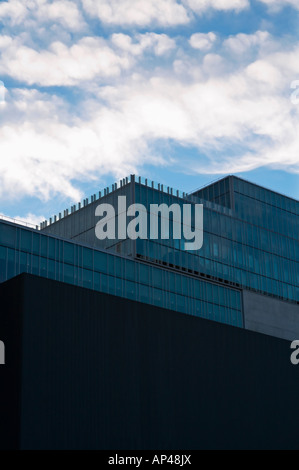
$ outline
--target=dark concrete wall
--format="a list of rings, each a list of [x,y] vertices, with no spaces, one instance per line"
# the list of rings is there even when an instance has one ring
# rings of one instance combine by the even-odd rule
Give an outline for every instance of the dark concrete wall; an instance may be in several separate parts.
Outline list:
[[[188,449],[299,448],[298,432],[299,404],[299,367],[290,363],[290,342],[249,331],[65,284],[28,275],[23,275],[2,285],[2,292],[14,291],[17,298],[23,290],[21,321],[16,313],[16,321],[22,324],[21,359],[22,367],[21,405],[20,448],[47,449]],[[19,339],[12,334],[6,345],[7,353]]]

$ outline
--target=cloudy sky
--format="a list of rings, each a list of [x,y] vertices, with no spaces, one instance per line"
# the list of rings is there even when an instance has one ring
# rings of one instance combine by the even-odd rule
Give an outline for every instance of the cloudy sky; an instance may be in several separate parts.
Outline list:
[[[293,197],[299,198],[299,0],[9,0],[0,2],[0,80],[4,83],[0,87],[0,213],[36,223],[60,211],[125,176],[134,173],[188,192],[222,176],[233,173]]]

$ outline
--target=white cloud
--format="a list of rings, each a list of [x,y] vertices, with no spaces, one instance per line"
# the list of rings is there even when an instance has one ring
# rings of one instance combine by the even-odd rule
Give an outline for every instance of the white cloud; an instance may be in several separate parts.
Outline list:
[[[235,54],[241,55],[256,46],[260,46],[264,45],[268,41],[270,41],[271,37],[267,31],[258,31],[253,34],[248,34],[240,33],[234,36],[230,37],[223,42],[224,46],[230,50]]]
[[[117,54],[107,45],[105,41],[99,38],[86,37],[70,47],[60,42],[56,42],[51,44],[48,50],[44,50],[38,51],[22,44],[17,40],[7,39],[9,38],[0,39],[0,48],[2,55],[0,66],[0,74],[4,75],[8,75],[15,79],[31,85],[36,84],[44,86],[77,85],[80,81],[91,80],[95,77],[106,77],[119,75],[122,69],[127,69],[130,65],[130,59],[126,56],[122,56]]]
[[[247,67],[246,71],[249,77],[253,79],[257,82],[262,82],[269,85],[272,88],[277,85],[281,85],[282,81],[282,75],[279,69],[266,60],[257,60],[251,64]]]
[[[108,172],[117,178],[132,172],[139,172],[144,164],[172,165],[177,168],[209,173],[237,172],[266,165],[286,168],[299,173],[299,130],[298,126],[299,108],[292,104],[290,98],[290,84],[299,74],[299,44],[291,50],[285,52],[266,31],[258,31],[252,34],[238,34],[225,40],[221,46],[214,32],[192,34],[189,40],[191,47],[203,51],[201,55],[190,50],[187,36],[172,37],[154,32],[125,34],[121,28],[109,38],[75,36],[77,40],[62,40],[60,35],[48,45],[33,44],[30,34],[13,35],[6,29],[6,35],[0,36],[0,75],[3,80],[7,76],[31,86],[76,86],[77,109],[66,94],[64,98],[34,90],[7,89],[5,102],[0,111],[0,193],[2,198],[29,195],[47,199],[59,193],[77,202],[82,196],[75,181],[97,180]],[[108,24],[134,27],[158,24],[164,27],[189,23],[191,12],[200,13],[212,8],[222,11],[241,11],[249,6],[248,0],[213,1],[185,0],[182,5],[174,0],[109,0],[90,1],[82,0],[86,13]],[[43,28],[61,26],[76,33],[80,31],[82,17],[77,3],[65,0],[51,2],[44,0],[25,0],[14,16],[17,0],[9,0],[4,7],[0,2],[0,18],[11,18],[10,22],[34,21]],[[206,157],[204,166],[195,156],[189,164],[182,160],[176,162],[154,150],[156,142],[169,141],[183,147],[192,147]],[[236,148],[242,149],[236,159],[235,154]]]
[[[36,17],[41,22],[60,22],[64,26],[70,30],[81,30],[84,26],[84,21],[82,16],[77,6],[74,2],[67,0],[57,0],[52,3],[46,2],[42,2],[37,10]]]
[[[135,123],[130,115],[100,105],[98,101],[94,101],[89,104],[89,119],[85,121],[72,115],[72,111],[65,110],[65,102],[58,98],[32,90],[13,90],[8,98],[6,109],[7,116],[4,123],[0,128],[0,155],[6,157],[0,159],[0,193],[2,198],[12,199],[27,195],[48,199],[58,192],[74,201],[81,200],[82,194],[72,183],[73,179],[87,180],[98,179],[100,175],[112,172],[117,178],[136,170],[138,163],[138,156],[143,153],[146,159],[146,143],[142,140],[139,127],[135,128]]]
[[[249,0],[132,0],[34,0],[10,0],[0,3],[0,17],[6,25],[35,28],[40,27],[44,24],[60,25],[70,31],[81,31],[87,26],[81,11],[81,7],[91,17],[97,18],[104,23],[115,25],[138,26],[144,27],[154,23],[165,27],[188,24],[192,17],[192,13],[201,13],[207,10],[232,11],[239,12],[249,6]],[[280,4],[279,0],[259,0],[269,4]],[[294,5],[297,0],[285,0]]]
[[[184,171],[184,164],[188,171],[191,165],[183,161],[173,162],[151,150],[156,141],[169,140],[183,146],[192,146],[207,156],[205,164],[195,158],[191,163],[193,172],[220,173],[244,171],[267,165],[277,168],[291,169],[299,174],[299,107],[294,106],[290,101],[289,78],[299,66],[297,61],[299,46],[290,52],[265,55],[250,63],[224,74],[219,73],[225,59],[215,54],[207,54],[203,61],[203,68],[208,68],[209,74],[204,74],[197,80],[184,81],[171,75],[155,76],[146,81],[143,76],[138,74],[107,87],[93,87],[97,96],[87,98],[80,103],[80,110],[76,116],[63,99],[33,90],[9,90],[5,113],[1,117],[3,123],[0,129],[0,155],[6,157],[0,159],[0,185],[2,198],[28,194],[47,199],[60,192],[75,202],[82,197],[73,180],[99,179],[102,174],[111,173],[117,178],[132,172],[139,172],[144,164],[174,165]],[[229,152],[236,147],[246,149],[237,158]],[[125,37],[117,37],[123,47],[127,44]],[[288,63],[287,69],[281,66]]]
[[[249,0],[182,0],[181,2],[176,0],[128,0],[81,0],[84,10],[91,16],[100,19],[103,23],[125,25],[131,25],[146,26],[154,23],[165,26],[171,26],[189,23],[194,13],[202,13],[208,10],[229,11],[234,11],[238,12],[247,8],[250,6]]]
[[[133,25],[146,26],[155,23],[165,26],[170,26],[182,24],[186,24],[190,21],[187,11],[184,6],[176,2],[176,0],[96,0],[82,0],[83,7],[90,16],[99,18],[102,22],[110,24]]]
[[[287,6],[291,6],[294,8],[299,10],[299,5],[298,0],[258,0],[261,2],[267,5],[268,6],[270,11],[276,12],[280,10],[282,8]]]
[[[7,2],[0,2],[0,18],[7,24],[13,26],[18,25],[27,27],[28,26],[34,27],[37,23],[39,28],[42,24],[54,23],[59,23],[64,27],[72,31],[82,30],[85,26],[85,23],[76,2],[69,0],[56,0],[52,1],[46,0],[24,0],[21,2],[18,0],[10,0]]]
[[[183,0],[183,3],[196,13],[201,13],[207,11],[205,10],[213,9],[221,11],[226,11],[233,10],[238,12],[249,7],[250,5],[249,0]]]
[[[225,69],[225,65],[226,65],[224,60],[220,55],[216,54],[208,53],[210,54],[205,55],[202,65],[203,71],[207,74],[211,76],[218,76],[216,75],[221,74],[223,73]]]
[[[217,38],[216,34],[212,32],[208,32],[210,33],[196,33],[191,36],[189,42],[190,44],[193,48],[205,51],[210,50],[212,47]]]
[[[154,51],[157,56],[161,56],[167,53],[171,50],[172,50],[176,47],[176,43],[174,39],[171,38],[165,34],[161,34],[149,33],[153,39],[154,45]]]
[[[123,50],[135,56],[139,56],[146,50],[153,50],[156,56],[161,56],[175,48],[176,44],[175,40],[171,38],[165,34],[158,34],[150,32],[152,33],[138,34],[135,38],[137,41],[134,42],[132,38],[128,35],[121,33],[116,33],[112,35],[111,40],[114,45]]]
[[[12,25],[19,24],[25,19],[28,13],[28,11],[26,7],[23,2],[16,0],[11,0],[7,2],[1,2],[0,5],[0,18],[4,20],[10,20],[10,21]]]
[[[256,168],[261,165],[268,165],[292,170],[299,173],[299,159],[296,150],[299,144],[299,107],[294,107],[290,99],[289,80],[296,69],[299,73],[298,57],[299,45],[293,51],[283,53],[269,54],[234,71],[220,73],[225,59],[215,54],[206,54],[203,63],[203,68],[208,68],[210,74],[201,76],[199,80],[185,83],[169,76],[165,78],[154,77],[147,83],[138,82],[125,87],[119,87],[106,95],[108,107],[114,108],[116,103],[118,111],[127,123],[130,115],[130,125],[136,133],[130,137],[149,142],[161,139],[170,139],[184,146],[193,146],[209,157],[216,152],[228,153],[227,157],[219,157],[203,167],[199,162],[193,161],[192,168],[196,171],[213,172],[242,171],[246,168]],[[249,150],[240,153],[237,158],[228,155],[235,145]],[[143,158],[140,154],[138,161],[142,164]],[[281,64],[288,64],[288,68],[283,68]]]
[[[2,55],[0,62],[0,75],[7,75],[15,79],[30,85],[36,84],[42,86],[68,86],[77,85],[82,82],[96,79],[119,76],[123,70],[127,70],[135,64],[135,58],[142,55],[146,50],[160,57],[175,47],[175,41],[165,34],[148,33],[144,34],[137,34],[135,43],[130,36],[123,34],[113,34],[111,40],[107,40],[97,37],[84,37],[69,47],[60,41],[53,42],[48,49],[37,50],[23,44],[20,39],[13,39],[8,36],[0,36],[0,51]]]

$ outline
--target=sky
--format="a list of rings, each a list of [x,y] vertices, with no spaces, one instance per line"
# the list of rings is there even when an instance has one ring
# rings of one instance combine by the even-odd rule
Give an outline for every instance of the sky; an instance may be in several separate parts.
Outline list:
[[[299,0],[8,0],[0,2],[0,214],[37,224],[120,179],[134,173],[183,191],[189,192],[228,174],[236,175],[294,198],[299,199]]]

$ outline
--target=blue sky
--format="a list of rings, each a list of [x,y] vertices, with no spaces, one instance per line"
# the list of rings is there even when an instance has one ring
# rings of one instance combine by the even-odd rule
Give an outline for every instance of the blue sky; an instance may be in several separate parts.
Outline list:
[[[299,99],[293,99],[299,88],[299,0],[9,0],[0,2],[0,86],[0,214],[35,223],[49,217],[131,173],[138,174],[188,192],[227,174],[234,174],[298,199],[299,191]]]

